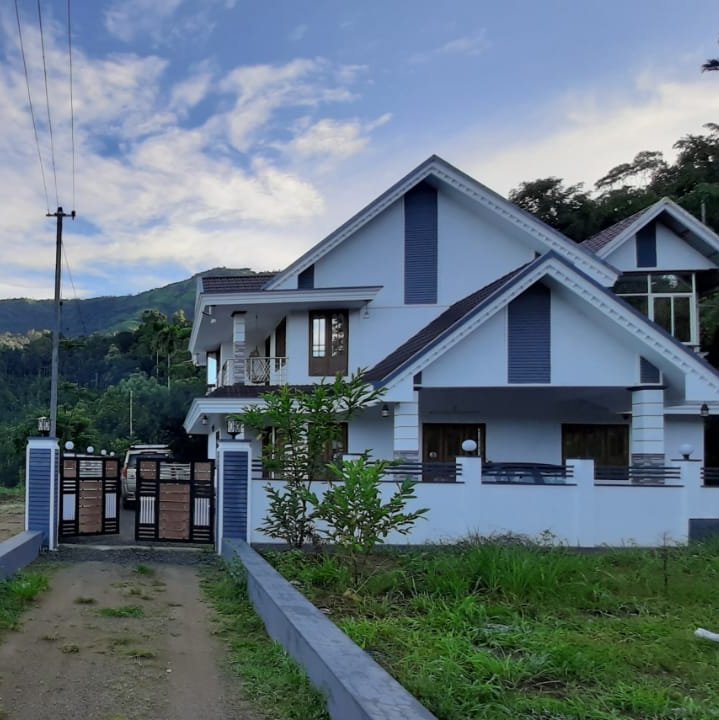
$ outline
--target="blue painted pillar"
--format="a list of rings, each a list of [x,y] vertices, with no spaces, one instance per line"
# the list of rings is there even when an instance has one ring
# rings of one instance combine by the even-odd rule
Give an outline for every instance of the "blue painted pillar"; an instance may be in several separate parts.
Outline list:
[[[42,545],[52,550],[57,549],[58,534],[59,492],[59,468],[60,456],[58,443],[55,438],[41,437],[37,438],[29,438],[26,450],[26,490],[25,531],[38,531],[43,534]]]
[[[216,546],[218,554],[221,554],[223,538],[241,539],[249,542],[251,530],[250,526],[251,472],[252,463],[250,442],[246,440],[222,440],[217,445],[217,533]]]

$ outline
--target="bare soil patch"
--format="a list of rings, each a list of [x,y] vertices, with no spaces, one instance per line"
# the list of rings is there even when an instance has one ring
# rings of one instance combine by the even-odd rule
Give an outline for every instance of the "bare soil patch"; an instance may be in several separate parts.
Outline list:
[[[0,646],[0,719],[5,720],[143,720],[223,720],[234,719],[259,720],[263,717],[242,699],[238,679],[231,676],[225,662],[224,648],[212,632],[212,614],[201,598],[196,567],[175,565],[129,566],[99,561],[89,561],[60,567],[51,576],[51,590],[24,616],[22,630],[5,635]]]
[[[24,529],[24,502],[0,502],[0,542],[9,538],[23,531]]]

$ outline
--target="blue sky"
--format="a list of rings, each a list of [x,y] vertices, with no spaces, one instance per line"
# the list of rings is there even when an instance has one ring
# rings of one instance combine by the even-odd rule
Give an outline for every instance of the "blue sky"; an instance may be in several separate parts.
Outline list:
[[[228,0],[72,0],[76,161],[76,193],[73,201],[65,2],[41,0],[60,205],[78,211],[78,220],[66,223],[64,297],[133,293],[185,278],[198,271],[218,266],[281,269],[433,152],[437,153],[504,195],[522,181],[553,175],[588,184],[642,150],[662,150],[671,159],[673,142],[684,134],[701,132],[703,123],[719,121],[719,75],[698,72],[704,59],[718,56],[719,13],[715,0],[506,1],[502,2],[401,0],[359,2],[286,0],[260,3]],[[36,0],[17,0],[50,199],[46,203],[28,106],[13,3],[0,7],[0,123],[0,188],[5,207],[0,215],[0,297],[51,297],[55,228],[44,212],[56,209]]]

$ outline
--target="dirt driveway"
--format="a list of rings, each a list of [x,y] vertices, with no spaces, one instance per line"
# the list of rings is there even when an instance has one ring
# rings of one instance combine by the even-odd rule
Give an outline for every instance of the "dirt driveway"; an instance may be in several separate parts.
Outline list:
[[[51,589],[40,598],[37,606],[24,615],[21,631],[7,634],[0,642],[0,720],[259,720],[263,717],[241,699],[239,681],[225,670],[223,646],[212,634],[212,612],[202,600],[197,567],[190,565],[160,564],[150,565],[120,564],[103,561],[86,561],[62,566],[50,575]]]
[[[17,501],[11,502],[0,502],[0,541],[7,539],[24,530],[24,502]]]

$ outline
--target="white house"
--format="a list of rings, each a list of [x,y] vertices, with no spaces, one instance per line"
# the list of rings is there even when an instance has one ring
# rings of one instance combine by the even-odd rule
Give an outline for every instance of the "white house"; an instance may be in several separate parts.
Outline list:
[[[426,481],[453,478],[432,470],[431,463],[461,461],[462,484],[511,484],[511,492],[527,485],[547,485],[545,499],[561,485],[577,488],[585,483],[642,489],[637,508],[644,508],[652,488],[687,487],[682,454],[694,461],[696,484],[704,453],[704,416],[719,411],[719,374],[699,354],[698,297],[718,284],[719,237],[670,200],[663,200],[578,245],[441,159],[432,156],[279,274],[200,278],[190,348],[196,363],[208,368],[208,395],[194,400],[184,423],[189,434],[208,434],[208,453],[214,458],[218,442],[227,439],[226,417],[262,400],[258,396],[281,384],[309,385],[327,377],[365,367],[367,381],[387,389],[382,401],[348,425],[346,451],[421,463],[416,475]],[[606,527],[583,518],[574,497],[570,530],[557,524],[517,521],[515,510],[547,505],[547,518],[561,511],[555,500],[535,499],[536,486],[525,497],[497,498],[507,520],[480,522],[470,507],[455,528],[451,517],[417,536],[423,541],[483,530],[523,532],[549,529],[571,542],[593,544],[634,539],[650,545],[664,532],[685,539],[689,520],[719,518],[719,489],[701,496],[702,512],[688,506],[678,522],[665,499],[673,526],[635,532],[635,509],[628,516],[628,527]],[[437,505],[449,491],[445,485],[427,490]],[[476,453],[462,452],[461,443],[469,438],[477,443]],[[249,515],[262,518],[259,498]],[[483,514],[491,503],[483,487]],[[257,457],[260,442],[247,437]],[[588,534],[579,531],[590,523],[594,529]],[[247,537],[260,540],[251,526]],[[603,504],[584,496],[595,508]]]

